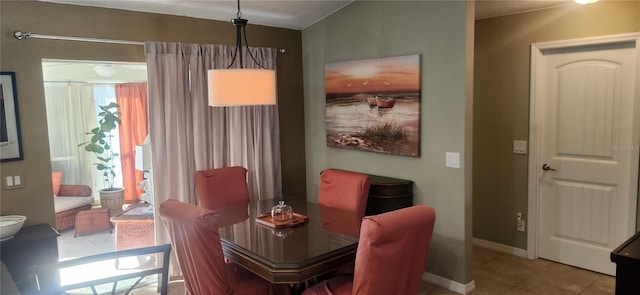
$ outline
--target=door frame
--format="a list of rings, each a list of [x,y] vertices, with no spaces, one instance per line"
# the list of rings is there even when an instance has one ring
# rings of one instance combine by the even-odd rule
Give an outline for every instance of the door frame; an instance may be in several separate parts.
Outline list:
[[[531,43],[530,80],[529,144],[528,167],[528,207],[527,214],[528,218],[527,235],[527,258],[532,259],[538,258],[539,223],[540,216],[539,205],[540,199],[538,185],[541,174],[540,168],[542,164],[540,143],[541,139],[541,132],[540,123],[542,119],[541,111],[543,107],[539,89],[543,83],[541,70],[544,52],[555,51],[560,51],[564,49],[578,47],[596,48],[603,45],[614,43],[635,43],[636,60],[640,60],[640,33],[634,33],[613,35],[557,41],[535,43]],[[636,67],[635,82],[636,87],[635,91],[634,118],[640,118],[640,64]],[[632,210],[636,213],[631,215],[637,218],[637,203]],[[637,131],[633,136],[635,143],[640,135]],[[638,195],[638,183],[635,187],[636,195]],[[635,180],[640,172],[636,171]]]

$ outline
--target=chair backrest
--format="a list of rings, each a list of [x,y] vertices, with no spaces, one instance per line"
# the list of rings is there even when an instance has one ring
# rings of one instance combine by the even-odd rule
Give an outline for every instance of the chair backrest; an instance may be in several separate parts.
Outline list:
[[[354,212],[359,218],[364,217],[370,185],[370,178],[365,174],[347,171],[332,169],[327,169],[321,172],[318,199],[319,204],[330,207]]]
[[[431,240],[435,221],[435,212],[433,208],[423,205],[414,206],[396,210],[373,216],[368,216],[363,219],[360,232],[359,243],[356,256],[352,294],[418,294]]]
[[[115,292],[127,294],[140,285],[136,284],[127,286],[121,282],[128,280],[136,279],[140,280],[148,276],[156,274],[161,274],[158,283],[161,295],[168,295],[168,280],[169,258],[171,250],[170,244],[131,249],[104,253],[64,260],[58,262],[35,265],[29,269],[29,276],[37,290],[37,294],[75,294],[69,291],[93,288],[110,283],[114,295]],[[102,262],[100,271],[76,278],[71,282],[61,286],[60,274],[76,268],[80,266],[85,266],[98,262]],[[125,272],[117,272],[118,268],[117,263],[113,263],[113,259],[117,262],[120,258],[132,258],[135,257],[146,257],[150,260],[144,266]],[[4,295],[6,281],[2,280],[2,290]],[[162,257],[162,261],[151,259],[153,256]],[[107,277],[103,275],[113,273],[113,275]],[[12,292],[6,294],[17,294]]]
[[[185,281],[186,294],[231,294],[232,290],[229,284],[220,238],[218,231],[217,215],[213,211],[170,199],[160,204],[159,213],[164,223],[169,235]]]
[[[247,169],[240,166],[233,166],[214,169],[197,171],[195,175],[196,177],[196,184],[197,194],[202,208],[214,210],[220,208],[228,206],[230,204],[241,202],[249,202],[249,193],[246,179]]]

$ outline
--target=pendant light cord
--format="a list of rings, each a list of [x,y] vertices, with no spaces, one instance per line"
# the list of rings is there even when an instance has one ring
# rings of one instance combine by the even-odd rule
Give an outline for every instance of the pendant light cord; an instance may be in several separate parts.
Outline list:
[[[260,68],[265,69],[256,59],[249,48],[246,33],[246,25],[248,22],[248,20],[242,18],[242,14],[240,8],[240,0],[237,0],[237,7],[238,9],[237,14],[237,18],[231,20],[232,24],[236,27],[236,46],[233,57],[231,63],[227,67],[228,70],[234,64],[237,57],[239,57],[240,67],[241,69],[244,68],[243,62],[242,37],[244,33],[244,39],[245,47],[251,58]]]

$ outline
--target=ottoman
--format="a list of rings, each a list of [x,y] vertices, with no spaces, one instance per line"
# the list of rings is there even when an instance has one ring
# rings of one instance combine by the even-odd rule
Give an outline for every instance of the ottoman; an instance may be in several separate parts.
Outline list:
[[[112,232],[112,226],[110,220],[110,212],[108,208],[103,208],[99,209],[84,210],[79,212],[76,217],[75,228],[75,233],[74,237],[81,235],[91,234],[99,232],[106,231]]]

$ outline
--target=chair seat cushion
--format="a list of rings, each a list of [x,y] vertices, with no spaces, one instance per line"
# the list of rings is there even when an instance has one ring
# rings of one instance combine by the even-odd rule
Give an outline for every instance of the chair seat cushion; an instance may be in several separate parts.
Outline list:
[[[93,202],[93,197],[91,196],[86,197],[72,196],[59,196],[54,199],[54,205],[55,213],[59,213],[65,211],[73,209],[87,205],[91,205]]]

